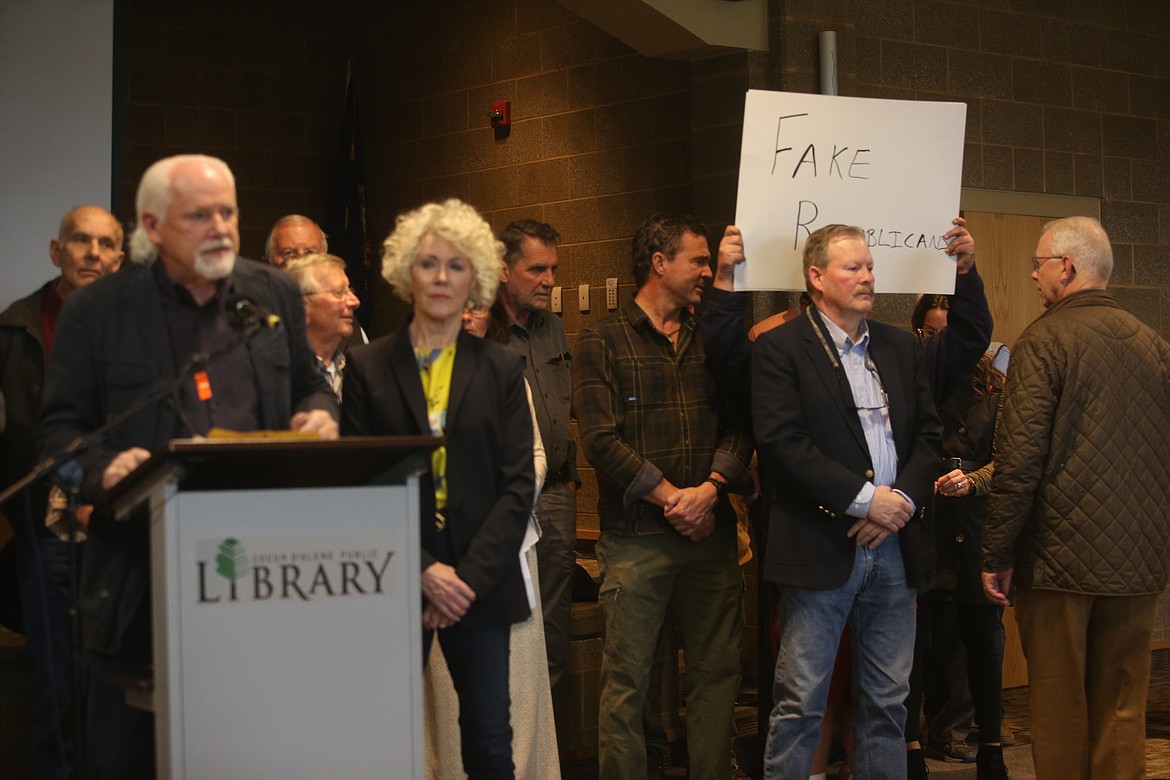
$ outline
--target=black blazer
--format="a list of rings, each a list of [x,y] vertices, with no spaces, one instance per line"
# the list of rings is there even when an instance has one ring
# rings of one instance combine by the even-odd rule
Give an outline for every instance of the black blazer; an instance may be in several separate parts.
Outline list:
[[[522,356],[500,345],[459,332],[444,433],[447,441],[447,531],[453,544],[455,572],[477,595],[462,623],[470,627],[509,624],[525,619],[530,612],[519,563],[519,552],[534,500],[533,431],[523,378]],[[421,381],[407,327],[351,351],[347,356],[343,390],[342,435],[429,435],[430,431]],[[433,486],[428,478],[421,497],[421,569],[437,561]]]
[[[846,582],[853,566],[855,543],[845,534],[856,519],[844,514],[872,472],[871,456],[851,397],[846,397],[847,384],[840,379],[807,315],[759,336],[752,354],[752,410],[765,494],[769,499],[769,542],[765,564],[765,579],[781,584],[820,589],[838,588]],[[869,320],[869,353],[889,398],[890,418],[898,459],[897,477],[892,487],[910,495],[918,512],[899,534],[909,586],[921,586],[930,565],[923,542],[924,519],[933,499],[933,482],[938,470],[941,428],[924,373],[921,348],[913,333]]]
[[[148,389],[174,377],[180,366],[175,365],[163,305],[154,275],[148,266],[132,265],[79,290],[67,300],[59,320],[48,374],[39,434],[44,455],[95,429],[134,403]],[[249,348],[257,389],[261,425],[271,429],[287,429],[293,412],[319,408],[338,413],[335,398],[316,367],[314,354],[307,341],[302,296],[295,283],[285,273],[240,257],[228,280],[228,294],[245,295],[282,318],[284,332],[256,337]],[[101,510],[92,516],[82,582],[82,609],[91,646],[101,653],[121,651],[123,637],[133,622],[145,627],[149,584],[149,556],[147,530],[143,523],[116,523]],[[85,473],[81,496],[87,501],[101,500],[100,480],[107,464],[120,452],[135,445],[154,452],[174,435],[178,415],[172,403],[158,402],[110,432],[105,440],[77,458]],[[144,654],[143,646],[131,651]]]

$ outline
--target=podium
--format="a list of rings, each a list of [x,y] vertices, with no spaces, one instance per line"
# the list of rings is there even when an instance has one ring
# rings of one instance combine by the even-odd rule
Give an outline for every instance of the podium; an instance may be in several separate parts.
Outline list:
[[[161,778],[288,778],[292,777],[423,778],[420,592],[419,587],[419,474],[442,439],[433,437],[359,437],[334,441],[172,441],[113,490],[111,502],[119,520],[147,508],[150,530],[155,685],[130,703],[154,710],[158,773]]]

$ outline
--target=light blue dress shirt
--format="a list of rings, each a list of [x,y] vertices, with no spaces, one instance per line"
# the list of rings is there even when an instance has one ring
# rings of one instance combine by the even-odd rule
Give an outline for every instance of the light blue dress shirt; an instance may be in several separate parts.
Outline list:
[[[849,507],[847,515],[866,518],[876,486],[891,486],[897,477],[898,459],[889,416],[889,402],[878,372],[868,354],[869,332],[867,322],[863,320],[860,327],[860,336],[856,343],[844,330],[818,312],[828,331],[852,391],[854,403],[870,454],[874,475],[862,488]],[[913,508],[914,502],[901,491],[897,491],[907,499]]]

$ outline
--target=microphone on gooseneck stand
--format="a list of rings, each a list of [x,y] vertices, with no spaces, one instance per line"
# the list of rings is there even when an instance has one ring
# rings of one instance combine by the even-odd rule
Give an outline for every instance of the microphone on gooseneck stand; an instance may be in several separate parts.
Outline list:
[[[275,330],[282,325],[282,319],[267,308],[245,295],[235,295],[226,300],[225,307],[229,323],[233,330],[251,335],[263,329]]]

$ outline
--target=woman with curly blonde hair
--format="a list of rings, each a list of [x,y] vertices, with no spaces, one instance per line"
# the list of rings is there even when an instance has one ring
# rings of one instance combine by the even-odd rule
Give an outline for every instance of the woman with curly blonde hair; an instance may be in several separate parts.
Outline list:
[[[414,304],[414,290],[411,278],[411,268],[423,245],[423,239],[429,235],[455,245],[469,262],[473,272],[467,300],[460,303],[460,316],[465,302],[480,307],[490,307],[495,299],[503,264],[504,245],[494,236],[488,223],[469,205],[454,198],[440,203],[430,203],[398,216],[395,230],[384,240],[382,275],[402,300]]]
[[[450,200],[424,206],[402,215],[384,244],[383,275],[399,296],[414,307],[410,325],[350,352],[344,380],[343,432],[348,435],[442,435],[447,441],[431,455],[430,490],[424,490],[421,523],[421,574],[424,663],[435,631],[459,698],[459,722],[464,770],[470,778],[511,778],[514,774],[508,679],[510,626],[531,614],[518,556],[534,498],[533,428],[525,393],[521,356],[506,347],[465,334],[461,324],[465,305],[490,305],[498,286],[503,250],[487,223],[466,203]]]

